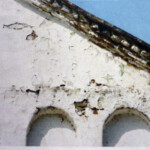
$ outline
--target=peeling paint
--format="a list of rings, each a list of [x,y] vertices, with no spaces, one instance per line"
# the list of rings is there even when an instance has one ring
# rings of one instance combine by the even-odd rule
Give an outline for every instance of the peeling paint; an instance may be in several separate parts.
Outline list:
[[[7,23],[12,22],[23,22],[29,25],[32,23],[33,27],[24,28],[20,31],[12,29],[0,28],[1,50],[0,61],[1,59],[0,68],[0,115],[0,123],[0,146],[25,146],[28,132],[34,119],[46,114],[50,115],[57,114],[62,114],[68,118],[69,124],[73,126],[75,136],[76,146],[103,146],[102,137],[104,124],[108,117],[117,109],[135,109],[150,118],[150,74],[142,70],[138,70],[110,52],[106,51],[106,47],[101,48],[90,42],[88,37],[81,34],[72,28],[59,21],[44,15],[38,14],[11,0],[6,1],[2,0],[0,3],[1,12],[0,17],[0,27]],[[107,30],[110,28],[103,28],[104,21],[97,18],[101,26],[95,22],[91,21],[90,29],[85,23],[89,20],[76,12],[69,12],[77,19],[81,18],[80,26],[100,35],[101,40],[116,48],[120,54],[120,45],[127,53],[129,49],[127,42],[129,43],[130,47],[134,45],[140,48],[140,54],[148,59],[147,50],[137,43],[136,40],[130,41],[130,37],[126,39],[122,35],[124,32],[117,33],[113,32],[114,35],[121,37],[121,42],[118,46],[117,42],[111,45],[112,41],[110,39],[112,30]],[[25,37],[33,32],[39,36],[34,40],[26,41]],[[65,117],[58,118],[62,124],[65,122]],[[78,21],[73,20],[74,27]],[[61,5],[57,6],[55,2],[54,7],[62,7]],[[68,13],[64,8],[63,13]],[[132,47],[135,52],[137,47]],[[5,3],[7,7],[2,7]],[[16,13],[19,8],[20,13]],[[2,16],[7,13],[7,17]],[[45,137],[46,141],[48,141],[48,137]],[[59,132],[56,133],[59,137]]]
[[[27,35],[26,40],[34,40],[39,36],[35,33],[34,29],[31,34]]]
[[[25,28],[31,28],[33,27],[25,23],[21,23],[17,22],[15,23],[14,23],[7,25],[5,25],[4,23],[3,28],[5,28],[17,30],[21,30]]]

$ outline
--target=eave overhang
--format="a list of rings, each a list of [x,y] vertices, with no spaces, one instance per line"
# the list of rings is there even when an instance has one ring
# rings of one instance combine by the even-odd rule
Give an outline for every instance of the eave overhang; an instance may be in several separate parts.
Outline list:
[[[148,72],[150,72],[150,45],[143,41],[139,39],[117,27],[95,16],[75,5],[69,1],[67,0],[23,0],[23,1],[28,3],[33,6],[39,9],[43,12],[53,17],[55,17],[63,21],[73,27],[80,32],[84,34],[88,37],[90,41],[103,48],[108,50],[109,51],[114,55],[120,57],[127,62],[137,68],[142,69]]]

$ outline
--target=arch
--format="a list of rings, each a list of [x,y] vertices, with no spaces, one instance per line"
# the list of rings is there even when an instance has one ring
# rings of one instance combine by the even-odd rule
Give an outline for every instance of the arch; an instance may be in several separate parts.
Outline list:
[[[106,120],[103,127],[103,146],[150,146],[149,140],[150,138],[150,122],[148,117],[143,113],[133,108],[122,108],[115,110]]]
[[[76,128],[74,123],[70,116],[64,111],[61,109],[50,106],[51,107],[43,108],[37,108],[37,110],[33,116],[29,125],[28,128],[26,139],[26,145],[29,146],[66,146],[75,145],[75,134]]]

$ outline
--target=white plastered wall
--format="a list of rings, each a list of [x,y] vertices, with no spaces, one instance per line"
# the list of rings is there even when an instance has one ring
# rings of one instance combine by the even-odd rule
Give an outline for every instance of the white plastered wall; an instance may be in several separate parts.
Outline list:
[[[106,119],[115,109],[122,107],[128,107],[137,109],[149,117],[150,117],[150,75],[144,71],[136,69],[120,59],[105,50],[100,48],[89,42],[87,38],[79,34],[72,29],[60,22],[59,23],[52,19],[48,20],[42,16],[12,0],[1,0],[0,3],[0,83],[0,145],[14,146],[18,145],[21,146],[26,145],[27,130],[34,114],[37,110],[36,108],[44,108],[49,106],[53,106],[61,109],[68,113],[70,117],[74,120],[74,125],[77,127],[75,132],[77,141],[77,146],[102,146],[102,140],[103,126]],[[81,100],[88,99],[89,103],[85,110],[85,115],[80,116],[75,109],[74,102],[83,101]],[[27,36],[32,33],[33,29],[37,36],[33,41],[30,37],[27,41]],[[26,92],[27,88],[35,91],[39,89],[40,87],[40,95],[30,92]],[[98,114],[94,114],[92,108],[99,108]],[[97,82],[95,83],[89,84],[93,78]],[[97,86],[96,83],[102,84],[102,86]],[[20,28],[21,25],[21,29],[17,30],[13,28]],[[13,24],[15,25],[5,26],[5,25]],[[65,85],[65,87],[60,87],[60,85]],[[16,22],[22,24],[15,24]]]

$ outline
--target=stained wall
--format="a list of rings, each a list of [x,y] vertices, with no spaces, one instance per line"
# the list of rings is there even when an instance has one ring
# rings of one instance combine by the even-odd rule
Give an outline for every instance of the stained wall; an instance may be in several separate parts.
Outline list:
[[[74,146],[103,146],[103,132],[105,121],[116,109],[123,108],[133,108],[141,112],[149,118],[150,116],[150,76],[147,72],[134,68],[119,58],[115,57],[104,49],[100,48],[93,44],[85,37],[60,21],[50,18],[16,2],[11,0],[0,0],[0,48],[0,97],[0,146],[22,146],[27,145],[28,135],[33,133],[33,138],[38,136],[31,131],[33,126],[37,124],[33,130],[37,130],[41,127],[40,123],[44,121],[43,127],[47,133],[42,140],[41,145],[47,145],[51,144],[47,140],[50,136],[52,139],[52,134],[56,133],[55,138],[61,133],[72,138],[67,144]],[[61,113],[50,111],[48,118],[39,122],[32,123],[35,116],[37,120],[42,118],[38,118],[35,114],[49,107],[53,107],[56,109],[62,109]],[[62,120],[54,115],[58,114],[71,119],[74,122],[70,124],[67,119]],[[52,124],[54,131],[49,128],[51,128],[51,120],[56,123],[57,128]],[[48,123],[49,129],[45,129]],[[61,138],[58,145],[62,143]],[[134,137],[137,138],[137,132]],[[46,111],[43,116],[47,115]],[[142,131],[142,136],[145,136]],[[146,132],[149,138],[149,133]]]

